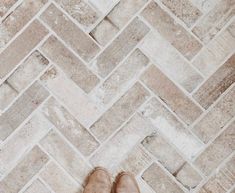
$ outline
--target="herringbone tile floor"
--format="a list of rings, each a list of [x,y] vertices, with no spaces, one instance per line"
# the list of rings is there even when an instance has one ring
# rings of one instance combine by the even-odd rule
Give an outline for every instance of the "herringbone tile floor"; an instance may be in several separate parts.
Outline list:
[[[84,179],[93,166],[100,165],[109,169],[113,176],[122,170],[128,170],[135,174],[143,193],[235,193],[235,32],[235,0],[0,0],[0,167],[0,193],[80,193],[84,185]]]

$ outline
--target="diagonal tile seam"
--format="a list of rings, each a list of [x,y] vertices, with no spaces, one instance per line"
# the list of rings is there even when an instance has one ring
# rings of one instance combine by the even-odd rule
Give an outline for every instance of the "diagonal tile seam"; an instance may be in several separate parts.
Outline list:
[[[57,193],[55,192],[54,192],[52,188],[46,183],[46,181],[39,176],[38,176],[37,180],[38,178],[42,183],[50,192],[51,193]],[[59,165],[57,163],[57,166],[61,167]],[[48,161],[51,163],[52,163],[52,161]],[[73,177],[72,179],[74,180]],[[19,193],[21,193],[20,191]],[[23,191],[22,193],[24,193]],[[62,168],[60,168],[60,169],[61,169]],[[63,169],[63,171],[64,171],[64,170]],[[76,182],[76,181],[75,180],[75,182]],[[29,183],[29,185],[30,185],[30,184]]]

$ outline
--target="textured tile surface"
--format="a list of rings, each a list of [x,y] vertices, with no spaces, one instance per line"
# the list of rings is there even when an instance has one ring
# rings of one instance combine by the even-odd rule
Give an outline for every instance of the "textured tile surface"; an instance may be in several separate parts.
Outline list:
[[[234,193],[235,189],[235,65],[235,0],[229,0],[51,0],[0,0],[0,193],[81,193],[86,177],[94,166],[104,166],[112,172],[113,177],[122,170],[130,171],[135,175],[142,193]]]

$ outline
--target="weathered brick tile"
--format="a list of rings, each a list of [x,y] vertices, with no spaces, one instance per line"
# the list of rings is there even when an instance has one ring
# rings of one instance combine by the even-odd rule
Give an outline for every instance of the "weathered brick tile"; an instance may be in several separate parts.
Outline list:
[[[202,46],[197,40],[173,19],[154,2],[153,1],[143,10],[142,15],[159,33],[165,38],[177,49],[188,59],[192,59],[192,57],[198,53]]]
[[[159,66],[164,72],[165,73],[184,88],[189,92],[190,92],[201,83],[203,79],[199,73],[195,71],[185,59],[181,56],[180,55],[174,47],[162,37],[159,33],[155,31],[156,32],[151,32],[147,35],[146,36],[140,46],[141,50],[149,57],[154,61],[155,65]]]
[[[210,192],[217,193],[226,193],[235,183],[235,156],[233,156],[228,162],[224,164],[224,166],[217,171],[202,188],[205,192],[206,193],[212,193]]]
[[[104,14],[105,14],[116,4],[121,0],[89,0],[90,3],[94,6],[101,12]]]
[[[90,34],[99,44],[103,46],[107,44],[115,35],[116,34],[118,33],[119,29],[115,26],[106,18],[104,18],[91,32]]]
[[[41,78],[42,83],[64,103],[70,110],[72,114],[81,124],[87,128],[91,126],[98,118],[101,114],[101,112],[95,104],[91,102],[86,94],[76,86],[76,84],[68,79],[62,72],[55,68],[50,68]]]
[[[200,10],[196,7],[188,0],[173,0],[175,1],[169,0],[161,0],[164,5],[166,6],[179,18],[189,27],[191,27],[198,19],[202,14]]]
[[[60,41],[53,36],[51,36],[42,46],[40,49],[45,55],[47,57],[61,68],[69,78],[70,78],[80,87],[86,92],[88,92],[92,89],[97,85],[99,81],[98,77],[89,70],[82,61],[78,58],[64,46],[63,45]]]
[[[22,29],[23,26],[28,23],[33,16],[37,14],[40,9],[44,6],[47,1],[48,0],[41,0],[37,1],[31,0],[24,0],[14,11],[10,13],[6,19],[0,24],[0,49],[6,45],[16,34],[18,32]]]
[[[218,2],[222,0],[206,0],[208,1],[202,0],[190,0],[196,7],[204,13],[208,13],[211,9],[213,9]]]
[[[50,193],[50,192],[41,181],[37,179],[38,180],[36,180],[23,192],[26,193]]]
[[[234,122],[230,124],[226,130],[217,137],[210,146],[206,148],[206,150],[201,153],[194,162],[194,163],[204,174],[208,175],[215,169],[216,169],[219,164],[235,150],[234,138],[235,132],[235,120]]]
[[[138,144],[136,147],[134,147],[128,155],[127,158],[120,163],[120,168],[118,172],[122,171],[126,171],[130,172],[136,176],[151,163],[152,159],[146,152],[145,148]]]
[[[47,155],[43,152],[36,146],[31,150],[15,168],[0,182],[0,190],[3,190],[4,193],[18,193],[23,186],[36,174],[38,173],[41,168],[45,165],[48,160],[48,159]]]
[[[134,147],[147,135],[152,132],[153,128],[152,125],[147,122],[140,114],[136,114],[126,125],[107,142],[103,147],[98,150],[94,156],[92,156],[91,161],[92,164],[106,167],[112,171],[115,171],[120,163],[126,158],[129,152],[131,152]]]
[[[99,48],[97,44],[86,34],[78,27],[65,15],[52,4],[47,9],[41,16],[41,19],[48,24],[55,33],[61,38],[75,51],[81,56],[84,60],[89,61],[99,52]]]
[[[90,129],[95,135],[99,140],[103,141],[109,136],[125,122],[137,109],[147,98],[149,94],[147,90],[142,86],[138,83],[136,83],[132,88],[128,90],[126,94],[121,97],[110,109],[105,112],[99,120],[92,125]]]
[[[144,23],[137,18],[136,17],[124,30],[96,59],[93,63],[94,68],[100,76],[105,77],[116,67],[119,63],[138,43],[144,36],[148,33],[149,29]]]
[[[55,164],[55,163],[52,162],[46,166],[40,175],[40,176],[51,188],[54,192],[59,193],[76,193],[80,192],[81,186],[77,183],[66,173]]]
[[[142,76],[141,79],[144,83],[170,107],[185,123],[190,124],[194,122],[199,116],[202,112],[202,110],[187,96],[167,77],[156,67],[152,64]]]
[[[119,67],[115,70],[107,80],[105,80],[103,84],[99,87],[91,92],[91,96],[94,100],[99,102],[104,105],[106,105],[110,103],[117,95],[117,94],[121,93],[129,87],[133,81],[134,82],[137,77],[140,73],[147,65],[149,60],[148,59],[139,49],[136,49]]]
[[[206,76],[212,75],[210,74],[215,71],[215,70],[226,58],[228,56],[234,52],[235,48],[235,36],[234,38],[235,32],[235,21],[234,21],[221,33],[207,44],[206,46],[202,48],[198,55],[196,56],[194,62],[193,60],[193,65]]]
[[[208,80],[193,94],[193,98],[202,106],[206,109],[217,100],[220,95],[229,87],[235,82],[235,54],[229,58]]]
[[[165,171],[164,171],[155,163],[154,163],[146,170],[142,176],[142,177],[153,189],[154,190],[159,193],[182,193],[184,192],[170,177],[166,175]]]
[[[8,0],[6,1],[0,1],[0,17],[4,16],[4,14],[18,1],[16,0]]]
[[[29,53],[42,39],[47,33],[47,30],[36,20],[31,24],[8,46],[4,51],[0,53],[0,78],[2,78],[6,75]]]
[[[204,142],[206,143],[214,137],[235,115],[235,87],[233,87],[224,97],[220,99],[218,103],[203,117],[192,129],[195,134]]]
[[[64,9],[83,26],[86,28],[92,25],[97,21],[98,17],[99,17],[97,12],[89,5],[87,4],[85,0],[81,0],[77,1],[75,0],[71,1],[59,0],[55,0],[56,4],[57,3]]]
[[[0,116],[0,139],[3,139],[2,140],[6,138],[23,122],[38,106],[47,98],[49,94],[40,84],[36,82],[31,87],[27,89],[23,95],[19,98],[17,100],[11,107]]]
[[[7,83],[11,85],[13,88],[19,92],[26,88],[35,78],[36,77],[48,66],[49,62],[40,52],[36,51],[35,50],[23,63],[23,64],[18,67],[11,76],[7,79]]]
[[[187,163],[175,174],[176,179],[184,186],[188,189],[191,190],[197,187],[197,185],[201,182],[202,178],[199,174],[192,166]]]
[[[185,161],[173,147],[162,137],[158,134],[156,133],[152,133],[152,134],[146,137],[142,142],[143,146],[153,155],[157,158],[162,165],[171,173],[173,174],[176,173],[185,162]]]
[[[175,145],[187,158],[191,159],[200,151],[203,146],[203,144],[182,125],[171,112],[164,107],[156,98],[152,98],[145,106],[141,111],[142,114],[152,122],[152,123],[162,136],[168,141]],[[180,164],[181,163],[180,159],[178,164]],[[174,171],[174,165],[172,165],[173,169]]]
[[[91,154],[99,145],[99,144],[89,132],[63,107],[53,98],[52,98],[44,105],[43,110],[45,115],[68,140],[84,155],[87,156]]]
[[[68,144],[57,134],[53,131],[51,131],[40,143],[45,150],[69,173],[77,180],[80,182],[83,182],[87,175],[90,170],[90,168],[87,164]]]
[[[6,172],[14,166],[21,157],[24,152],[34,145],[49,131],[52,126],[52,124],[46,120],[44,116],[40,114],[37,114],[31,118],[24,126],[17,131],[18,132],[0,148],[0,173],[4,173]]]
[[[0,109],[2,110],[6,108],[14,99],[17,96],[18,92],[11,87],[6,81],[5,84],[4,82],[1,86],[0,84]]]
[[[210,11],[202,18],[193,29],[193,31],[202,41],[206,43],[210,41],[224,26],[233,16],[234,14],[234,7],[235,3],[234,0],[224,0],[222,1],[221,1]]]

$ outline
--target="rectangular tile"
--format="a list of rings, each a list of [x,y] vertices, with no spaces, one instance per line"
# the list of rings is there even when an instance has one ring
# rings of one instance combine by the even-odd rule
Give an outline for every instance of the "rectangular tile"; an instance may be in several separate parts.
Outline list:
[[[207,1],[203,0],[190,0],[196,7],[204,13],[204,14],[209,12],[210,10],[214,8],[217,3],[221,1],[222,0],[205,0]]]
[[[59,37],[63,39],[68,46],[69,46],[76,52],[86,61],[90,61],[99,51],[100,50],[97,44],[85,33],[78,27],[65,15],[58,9],[52,4],[51,4],[41,16],[41,19],[48,24],[51,28]]]
[[[39,43],[47,33],[47,30],[36,20],[35,20],[7,47],[4,51],[0,53],[0,78],[2,78],[6,76],[10,71],[14,69],[21,60]],[[14,57],[11,56],[14,55]]]
[[[103,141],[108,137],[126,121],[137,109],[147,98],[149,94],[147,90],[142,86],[138,83],[136,83],[132,88],[127,91],[115,104],[102,115],[100,119],[95,122],[91,127],[90,129],[93,134],[100,140]]]
[[[138,43],[144,36],[148,33],[149,29],[144,23],[137,18],[135,18],[109,46],[96,58],[92,64],[94,68],[100,76],[105,77],[120,63],[122,59],[124,59],[127,55]]]
[[[91,91],[98,83],[99,82],[99,78],[88,69],[82,61],[78,58],[63,45],[57,38],[53,36],[49,36],[51,37],[44,43],[40,49],[43,53],[47,57],[53,62],[60,67],[69,78],[70,78],[80,87],[87,93]]]
[[[200,72],[206,76],[208,76],[212,74],[224,61],[230,54],[234,53],[235,47],[235,21],[228,26],[228,27],[212,40],[205,46],[203,47],[199,53],[195,58],[195,59],[192,63]]]
[[[0,4],[0,17],[4,16],[5,13],[6,15],[6,12],[18,1],[16,0],[9,0],[5,1],[1,1]]]
[[[89,0],[90,3],[98,9],[101,13],[105,14],[116,4],[121,0]]]
[[[79,154],[72,149],[55,131],[51,131],[44,139],[42,139],[40,143],[45,151],[51,155],[67,172],[71,174],[71,176],[80,182],[83,182],[90,170],[90,168],[88,165]]]
[[[47,102],[43,107],[43,111],[45,116],[47,117],[50,122],[54,124],[59,131],[84,155],[87,156],[91,154],[99,145],[99,144],[93,136],[89,133],[87,129],[82,126],[68,111],[53,98],[52,98],[47,101]]]
[[[91,161],[92,164],[97,166],[101,166],[105,167],[111,171],[115,171],[120,163],[126,158],[129,152],[147,135],[152,132],[153,128],[152,125],[147,122],[140,114],[136,114],[121,130],[117,133],[101,148],[92,156]]]
[[[34,83],[34,84],[27,89],[24,94],[19,97],[11,107],[0,116],[0,139],[4,140],[34,111],[48,96],[50,94],[37,82]]]
[[[37,113],[21,128],[16,132],[14,136],[1,146],[0,157],[0,173],[4,174],[17,164],[17,162],[25,152],[33,146],[43,137],[47,134],[52,127],[52,125],[42,114],[38,113]]]
[[[38,180],[36,180],[23,192],[26,193],[50,193],[50,192],[47,188],[41,181],[37,179]]]
[[[209,175],[213,170],[217,168],[222,161],[232,153],[235,149],[234,137],[235,133],[235,121],[233,121],[228,127],[225,131],[224,131],[214,140],[212,144],[205,149],[197,158],[194,162],[194,163],[205,175]]]
[[[178,50],[189,60],[193,58],[198,52],[201,49],[202,45],[188,32],[179,24],[172,18],[154,2],[153,1],[143,10],[142,15],[152,26]]]
[[[205,15],[203,17],[196,25],[193,29],[193,33],[195,33],[203,42],[207,43],[218,33],[233,16],[234,14],[234,8],[235,2],[232,0],[222,0],[224,1],[219,1],[212,10],[211,10]]]
[[[90,94],[91,98],[95,101],[101,103],[102,105],[106,105],[113,101],[114,101],[118,94],[122,93],[127,90],[129,86],[135,82],[143,69],[147,66],[149,60],[148,59],[139,49],[137,49],[115,70],[102,84],[102,85],[93,90]]]
[[[18,94],[19,93],[6,82],[4,82],[4,83],[0,85],[0,109],[3,110],[13,101]]]
[[[186,60],[181,56],[180,55],[175,48],[160,35],[157,31],[154,31],[147,34],[140,46],[141,51],[145,54],[150,58],[151,58],[155,65],[159,66],[160,69],[189,92],[192,92],[194,89],[196,87],[202,82],[203,78],[199,73],[194,70]]]
[[[40,176],[45,182],[45,183],[49,185],[52,190],[57,193],[76,193],[80,192],[81,186],[77,183],[76,183],[74,179],[73,179],[66,173],[61,169],[53,162],[51,162],[51,163],[47,165],[41,173]]]
[[[68,79],[60,70],[53,67],[53,68],[49,69],[41,78],[42,83],[67,106],[72,114],[81,124],[87,128],[95,122],[100,116],[102,112],[99,109],[88,97],[80,88],[76,86],[76,84]]]
[[[16,33],[20,31],[39,11],[42,7],[46,4],[47,0],[40,0],[36,2],[37,1],[31,0],[24,0],[21,4],[4,19],[0,25],[1,32],[3,32],[0,35],[0,51],[16,34]]]
[[[192,129],[192,130],[204,143],[208,143],[228,122],[235,116],[235,87],[233,86],[231,90],[224,96],[220,99],[218,103],[209,110],[206,114]]]
[[[184,193],[184,192],[170,177],[166,175],[165,171],[164,171],[155,163],[154,163],[146,170],[142,176],[142,177],[147,184],[151,186],[154,191],[160,193]]]
[[[44,69],[48,66],[49,62],[39,51],[35,51],[21,64],[7,80],[7,83],[11,85],[13,88],[19,92],[26,88]]]
[[[169,0],[161,0],[164,5],[170,9],[173,14],[174,14],[179,18],[189,27],[190,27],[199,19],[202,14],[200,10],[196,7],[188,0],[173,0],[175,1]]]
[[[222,93],[230,86],[235,82],[235,54],[229,58],[213,75],[209,77],[206,82],[203,83],[197,91],[193,94],[193,98],[203,107],[206,109],[217,100]]]
[[[187,129],[180,123],[172,113],[167,110],[156,98],[152,98],[145,106],[141,110],[141,112],[145,118],[146,117],[155,127],[161,136],[162,136],[168,141],[172,144],[174,144],[178,149],[184,155],[189,159],[191,159],[203,148],[203,144]],[[180,165],[181,161],[179,161]]]
[[[180,118],[187,124],[189,125],[193,123],[200,115],[203,111],[182,91],[166,76],[156,67],[153,65],[151,65],[142,76],[141,79],[144,83],[169,106],[178,116]]]
[[[0,182],[0,189],[5,193],[18,193],[23,187],[33,176],[37,174],[42,167],[47,163],[48,159],[47,155],[45,153],[41,151],[39,147],[35,146],[21,161],[4,179]]]

